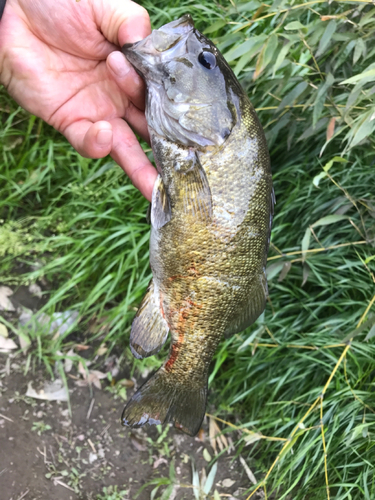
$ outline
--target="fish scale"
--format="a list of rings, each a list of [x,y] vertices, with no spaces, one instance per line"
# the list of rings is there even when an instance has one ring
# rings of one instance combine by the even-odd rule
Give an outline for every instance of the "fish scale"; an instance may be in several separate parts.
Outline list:
[[[195,29],[191,17],[187,15],[156,30],[146,39],[124,48],[125,55],[143,77],[147,86],[146,114],[153,152],[159,175],[153,191],[151,215],[150,261],[153,278],[132,326],[130,342],[133,354],[137,357],[152,355],[160,349],[170,333],[171,345],[168,358],[157,372],[138,390],[125,407],[122,419],[124,425],[133,427],[170,421],[178,428],[191,435],[198,433],[205,412],[209,366],[215,351],[223,336],[230,336],[252,324],[264,309],[268,292],[265,271],[273,209],[273,194],[269,156],[263,131],[253,107],[224,58],[212,43]]]

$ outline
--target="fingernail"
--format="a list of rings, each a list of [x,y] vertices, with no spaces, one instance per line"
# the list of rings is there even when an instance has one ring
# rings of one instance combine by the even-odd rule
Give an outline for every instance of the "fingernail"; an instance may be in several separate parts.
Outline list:
[[[108,129],[101,129],[103,130],[99,130],[99,131],[96,138],[98,144],[102,146],[105,146],[110,144],[112,140],[112,130]]]
[[[117,51],[111,53],[108,57],[108,63],[113,72],[118,76],[122,78],[123,78],[129,73],[130,69],[125,57],[121,52]]]

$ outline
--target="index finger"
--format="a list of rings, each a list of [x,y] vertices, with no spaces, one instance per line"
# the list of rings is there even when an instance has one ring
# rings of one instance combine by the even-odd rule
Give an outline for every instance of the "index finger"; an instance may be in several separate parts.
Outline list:
[[[94,10],[94,15],[98,25],[105,38],[116,45],[121,46],[127,43],[132,43],[146,37],[151,31],[150,19],[148,13],[145,8],[132,1],[116,0],[108,0],[105,2],[92,2],[92,6]]]
[[[133,184],[143,195],[147,199],[151,201],[153,187],[157,176],[157,172],[147,157],[133,132],[127,123],[119,117],[110,121],[113,128],[113,144],[111,152],[111,156],[120,166],[128,176]]]

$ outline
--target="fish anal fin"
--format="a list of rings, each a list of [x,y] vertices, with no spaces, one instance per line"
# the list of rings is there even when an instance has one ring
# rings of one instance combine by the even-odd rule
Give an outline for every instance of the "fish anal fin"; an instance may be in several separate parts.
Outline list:
[[[158,352],[164,344],[167,338],[169,329],[168,325],[161,313],[159,303],[156,302],[154,284],[152,280],[149,286],[132,324],[130,339],[130,347],[134,356],[139,359],[150,356]]]
[[[231,320],[229,322],[229,326],[224,333],[225,337],[228,338],[233,335],[242,331],[255,322],[265,309],[268,293],[267,283],[265,273],[261,273],[256,281],[249,291],[249,295],[251,299],[247,298],[246,302],[242,303],[241,307],[237,309]]]
[[[159,173],[155,182],[152,193],[151,214],[150,218],[152,226],[156,229],[159,229],[169,222],[171,218],[171,208],[169,199],[162,179]]]

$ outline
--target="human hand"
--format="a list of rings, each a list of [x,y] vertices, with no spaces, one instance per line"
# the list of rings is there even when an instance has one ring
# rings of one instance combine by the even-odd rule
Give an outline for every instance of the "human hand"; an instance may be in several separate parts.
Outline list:
[[[109,154],[122,167],[136,187],[150,200],[153,186],[157,174],[141,148],[131,128],[148,140],[147,126],[144,114],[144,88],[142,80],[120,52],[116,50],[120,46],[143,38],[151,32],[149,17],[144,8],[129,0],[18,0],[8,0],[0,25],[0,82],[23,108],[40,117],[62,133],[81,155],[92,158],[100,158]]]

